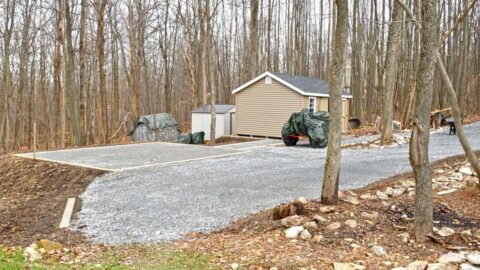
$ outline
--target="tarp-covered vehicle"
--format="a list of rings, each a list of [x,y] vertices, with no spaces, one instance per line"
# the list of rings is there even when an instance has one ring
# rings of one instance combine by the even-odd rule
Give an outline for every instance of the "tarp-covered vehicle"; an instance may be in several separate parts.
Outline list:
[[[322,148],[327,146],[329,118],[328,112],[319,112],[313,113],[308,110],[310,109],[304,109],[300,112],[293,113],[288,121],[284,125],[282,129],[282,138],[286,146],[291,146],[296,145],[300,137],[308,136],[311,146],[317,148]]]

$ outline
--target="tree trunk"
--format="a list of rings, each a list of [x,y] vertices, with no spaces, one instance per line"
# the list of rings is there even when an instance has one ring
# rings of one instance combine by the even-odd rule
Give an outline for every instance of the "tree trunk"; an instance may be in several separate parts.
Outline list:
[[[417,79],[412,126],[412,132],[410,144],[410,162],[415,175],[416,183],[415,210],[415,236],[418,241],[426,241],[426,236],[431,233],[433,224],[432,180],[432,174],[428,151],[430,131],[430,115],[432,100],[436,46],[438,41],[437,28],[438,26],[436,0],[424,0],[421,5],[422,17],[422,42],[419,69],[417,73]]]
[[[385,64],[385,81],[383,107],[382,127],[381,136],[381,143],[382,145],[390,142],[393,138],[392,127],[393,115],[394,95],[397,73],[397,59],[400,49],[400,40],[403,21],[402,22],[403,9],[398,3],[394,2],[392,18],[388,34],[387,50]]]
[[[332,61],[330,66],[329,75],[329,84],[330,88],[329,107],[330,117],[328,139],[327,157],[325,165],[321,201],[325,204],[334,204],[338,203],[338,195],[340,168],[341,154],[342,99],[343,85],[343,77],[345,65],[345,55],[347,46],[348,24],[348,0],[336,0],[337,12],[337,18],[335,30]]]

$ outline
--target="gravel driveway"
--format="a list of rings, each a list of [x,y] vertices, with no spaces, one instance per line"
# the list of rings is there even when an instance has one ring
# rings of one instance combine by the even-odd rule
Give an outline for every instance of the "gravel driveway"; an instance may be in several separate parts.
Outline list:
[[[97,242],[113,244],[140,243],[177,239],[189,231],[209,231],[227,225],[234,220],[252,213],[266,209],[299,196],[303,196],[311,199],[320,197],[326,150],[300,147],[267,146],[255,148],[233,155],[208,158],[181,163],[165,164],[126,171],[112,172],[96,179],[87,189],[82,196],[83,206],[78,216],[77,228]],[[408,159],[408,145],[379,149],[351,149],[342,151],[341,189],[362,187],[377,180],[411,170]],[[430,157],[432,161],[463,153],[457,138],[444,131],[432,135],[430,142]],[[480,122],[466,127],[466,132],[474,149],[480,149]]]

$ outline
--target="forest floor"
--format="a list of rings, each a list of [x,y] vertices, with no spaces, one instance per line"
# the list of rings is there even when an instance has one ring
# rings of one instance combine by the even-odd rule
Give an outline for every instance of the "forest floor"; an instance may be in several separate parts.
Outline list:
[[[439,256],[451,250],[480,250],[480,192],[474,185],[478,179],[467,174],[458,173],[466,167],[465,156],[458,156],[439,161],[434,163],[434,226],[439,229],[445,227],[453,229],[455,233],[447,237],[433,236],[430,241],[421,244],[413,241],[413,179],[411,174],[398,175],[357,190],[342,193],[342,202],[336,207],[326,208],[315,200],[305,202],[301,215],[294,217],[306,222],[316,220],[308,226],[312,237],[286,239],[284,221],[271,219],[273,208],[238,220],[227,227],[209,234],[190,232],[184,240],[154,244],[110,246],[90,244],[83,236],[71,231],[57,229],[66,199],[77,196],[93,178],[103,172],[38,161],[4,157],[0,161],[0,240],[6,247],[0,246],[0,269],[20,269],[24,268],[43,269],[149,269],[273,269],[332,269],[333,262],[354,263],[367,269],[390,269],[397,266],[403,266],[416,260],[436,261]],[[43,238],[57,241],[69,249],[47,252],[40,261],[26,262],[23,254],[24,248],[12,248],[12,246],[26,246]],[[20,178],[24,184],[18,185]]]

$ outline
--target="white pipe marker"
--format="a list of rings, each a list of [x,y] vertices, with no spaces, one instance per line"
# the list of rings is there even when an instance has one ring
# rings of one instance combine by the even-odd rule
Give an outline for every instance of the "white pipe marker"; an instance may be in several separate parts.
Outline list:
[[[70,221],[74,206],[75,202],[75,198],[69,198],[67,201],[67,202],[63,215],[60,223],[59,228],[65,228],[69,227],[70,223]]]

